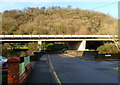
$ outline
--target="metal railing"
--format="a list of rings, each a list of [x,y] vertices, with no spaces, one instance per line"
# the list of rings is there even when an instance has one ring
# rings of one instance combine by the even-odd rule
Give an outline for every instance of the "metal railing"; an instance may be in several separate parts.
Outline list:
[[[85,38],[83,37],[87,38],[92,37],[99,38],[103,38],[101,37],[106,38],[112,37],[110,38],[114,37],[118,37],[120,35],[0,35],[0,38]]]
[[[25,66],[27,66],[30,62],[30,56],[26,56],[28,57],[24,57],[24,62],[20,63],[19,66],[19,76],[21,76],[25,71]]]
[[[19,64],[19,76],[21,76],[25,71],[25,66],[24,62],[23,62]]]
[[[24,64],[25,66],[29,64],[30,62],[30,56],[26,56],[28,57],[24,57]]]

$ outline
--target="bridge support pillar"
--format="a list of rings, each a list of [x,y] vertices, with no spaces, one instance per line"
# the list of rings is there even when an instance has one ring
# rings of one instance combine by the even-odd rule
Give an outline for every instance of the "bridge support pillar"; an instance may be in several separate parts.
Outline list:
[[[41,42],[39,39],[38,44],[39,52],[41,50],[42,40]]]
[[[86,48],[86,40],[84,40],[80,42],[68,42],[68,46],[69,50],[73,50],[84,51]]]

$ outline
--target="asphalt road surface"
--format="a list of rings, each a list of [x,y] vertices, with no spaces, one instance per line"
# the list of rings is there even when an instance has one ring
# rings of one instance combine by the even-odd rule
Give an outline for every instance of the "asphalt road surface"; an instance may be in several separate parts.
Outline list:
[[[118,73],[120,71],[115,70],[114,67],[115,69],[118,65],[118,62],[116,61],[90,61],[82,59],[72,57],[64,56],[66,55],[53,54],[49,54],[44,56],[49,56],[51,62],[58,77],[62,84],[63,83],[107,83],[105,84],[110,83],[117,83],[119,82]]]

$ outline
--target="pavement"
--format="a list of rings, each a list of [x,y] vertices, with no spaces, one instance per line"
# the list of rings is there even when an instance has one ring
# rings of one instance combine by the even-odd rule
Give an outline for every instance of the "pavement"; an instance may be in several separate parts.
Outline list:
[[[48,84],[49,85],[49,83],[53,83],[52,76],[51,74],[49,65],[47,60],[47,56],[42,56],[42,58],[38,61],[36,63],[34,66],[34,67],[31,72],[28,78],[27,83],[28,84],[41,84],[45,83],[47,85]]]

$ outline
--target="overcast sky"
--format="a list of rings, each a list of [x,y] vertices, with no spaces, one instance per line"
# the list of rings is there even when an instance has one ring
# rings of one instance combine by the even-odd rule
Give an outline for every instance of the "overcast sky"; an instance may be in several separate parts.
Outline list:
[[[19,1],[13,0],[0,0],[0,12],[2,12],[6,10],[19,9],[19,10],[23,9],[27,7],[39,7],[39,8],[44,6],[47,7],[55,6],[66,7],[69,5],[73,6],[71,7],[73,8],[77,8],[91,10],[98,11],[103,13],[108,14],[113,17],[118,18],[118,0],[98,0],[100,1],[96,0],[84,0],[84,3],[83,0],[17,0]]]

